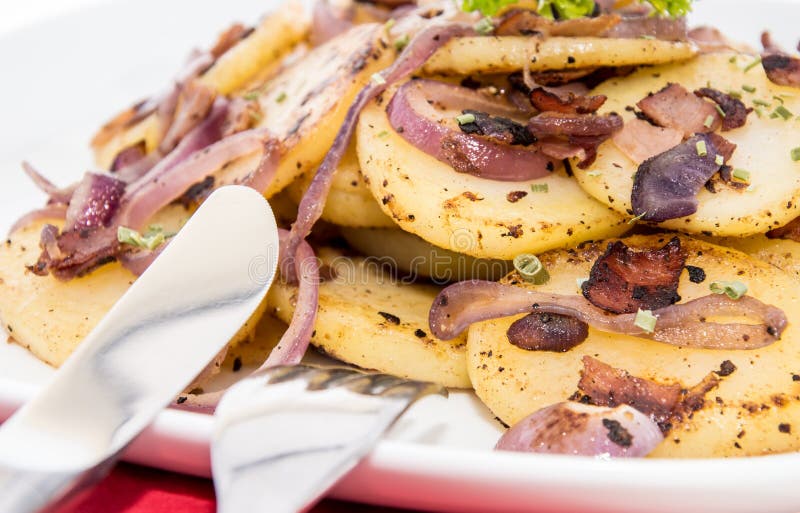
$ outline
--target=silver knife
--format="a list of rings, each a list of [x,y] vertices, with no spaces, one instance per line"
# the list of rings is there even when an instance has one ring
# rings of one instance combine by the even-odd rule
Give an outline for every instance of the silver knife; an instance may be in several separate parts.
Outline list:
[[[252,511],[268,511],[272,513],[296,513],[310,507],[333,485],[367,455],[383,434],[415,400],[429,394],[447,394],[443,387],[432,383],[412,381],[384,374],[367,373],[348,368],[299,365],[272,368],[260,371],[235,384],[225,393],[216,410],[211,454],[218,513],[238,513]]]
[[[145,273],[140,276],[39,393],[0,427],[0,513],[23,513],[52,509],[104,475],[126,446],[134,439],[177,394],[213,359],[250,316],[263,299],[275,274],[278,255],[278,234],[272,210],[260,194],[243,186],[222,187],[208,198]]]

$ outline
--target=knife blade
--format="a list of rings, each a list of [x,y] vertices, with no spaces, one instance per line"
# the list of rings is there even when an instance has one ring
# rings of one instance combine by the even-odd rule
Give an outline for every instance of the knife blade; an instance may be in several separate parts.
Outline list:
[[[0,427],[0,513],[27,513],[51,508],[106,473],[120,453],[155,417],[219,352],[261,303],[274,277],[278,258],[278,230],[270,207],[260,194],[246,187],[232,186],[218,189],[201,206],[149,268],[133,284],[57,372],[45,388]]]

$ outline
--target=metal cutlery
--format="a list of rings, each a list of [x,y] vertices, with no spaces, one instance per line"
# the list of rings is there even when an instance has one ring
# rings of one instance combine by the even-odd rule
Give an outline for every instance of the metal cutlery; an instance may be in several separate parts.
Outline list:
[[[212,443],[212,466],[219,513],[237,513],[260,510],[275,513],[295,513],[311,506],[331,487],[366,455],[383,434],[415,400],[429,394],[446,394],[446,389],[437,384],[407,380],[383,374],[366,373],[347,368],[327,368],[299,365],[278,367],[260,371],[234,385],[224,396],[216,410],[216,423]]]
[[[277,227],[270,207],[257,191],[234,185],[218,189],[203,204],[149,268],[104,317],[43,390],[0,427],[0,513],[27,513],[53,507],[103,476],[123,450],[186,385],[213,359],[261,303],[275,275],[278,255]]]

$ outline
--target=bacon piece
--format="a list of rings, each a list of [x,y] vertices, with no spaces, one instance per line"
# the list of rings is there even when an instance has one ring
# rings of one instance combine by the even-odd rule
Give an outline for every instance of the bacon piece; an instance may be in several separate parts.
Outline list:
[[[507,337],[510,343],[523,349],[530,350],[561,352],[565,352],[583,342],[588,336],[588,324],[570,316],[548,313],[534,312],[514,322],[507,331]]]
[[[728,162],[732,156],[737,147],[736,144],[715,133],[710,133],[705,136],[713,145],[715,149],[715,154],[723,156],[723,162]]]
[[[791,87],[800,87],[800,58],[792,56],[787,53],[778,45],[773,41],[769,32],[763,32],[761,36],[761,40],[764,50],[761,63],[770,81],[776,84]]]
[[[555,87],[564,86],[568,84],[573,84],[578,87],[582,86],[586,92],[589,88],[579,83],[574,82],[597,72],[598,68],[580,68],[582,69],[553,70],[531,73],[531,79],[536,83],[544,86]]]
[[[714,132],[722,126],[722,119],[714,105],[692,94],[679,84],[670,83],[658,92],[650,95],[638,102],[637,105],[646,116],[660,126],[682,130],[686,138],[698,133]],[[712,123],[706,123],[710,116]]]
[[[186,134],[199,125],[207,118],[216,97],[216,92],[198,81],[190,81],[182,90],[175,113],[170,125],[158,148],[164,155],[176,147]]]
[[[681,143],[683,138],[683,131],[671,128],[657,127],[646,121],[635,118],[625,122],[623,129],[616,133],[612,138],[617,147],[633,161],[639,164],[651,157],[662,153]]]
[[[554,21],[543,17],[532,11],[523,9],[512,9],[505,13],[495,29],[495,35],[501,36],[518,35],[532,35],[537,34],[545,36],[568,37],[598,37],[605,33],[620,21],[620,16],[613,14],[607,14],[595,17],[583,17],[572,19]]]
[[[658,16],[640,15],[635,16],[623,16],[618,24],[612,27],[603,34],[604,37],[613,38],[621,38],[634,39],[644,37],[649,37],[666,41],[684,41],[688,40],[686,19],[682,17],[680,18],[670,18]]]
[[[705,395],[719,385],[721,375],[728,375],[725,371],[727,360],[721,367],[720,371],[710,373],[698,384],[686,390],[680,383],[661,384],[651,380],[634,376],[625,370],[615,368],[589,356],[583,356],[583,367],[578,385],[579,390],[588,397],[590,404],[613,407],[626,404],[650,416],[666,434],[672,427],[672,423],[702,408],[705,402]]]
[[[788,239],[800,242],[800,217],[793,220],[784,226],[772,230],[767,232],[766,236],[771,239]]]
[[[57,239],[57,251],[53,249],[52,241],[45,237],[40,243],[42,252],[37,263],[29,268],[35,274],[45,276],[50,272],[57,278],[61,280],[67,280],[84,275],[98,267],[114,260],[119,253],[121,244],[117,241],[117,226],[110,226],[64,232]]]
[[[483,135],[499,142],[511,145],[531,146],[536,140],[528,130],[526,130],[525,126],[510,119],[498,116],[491,116],[485,112],[469,109],[465,109],[462,114],[470,114],[474,116],[474,121],[469,123],[459,123],[459,127],[463,133],[472,134]]]
[[[622,118],[616,112],[604,115],[586,114],[566,114],[550,112],[544,112],[528,120],[528,128],[535,137],[552,144],[560,140],[583,150],[585,155],[577,167],[586,168],[595,160],[598,146],[622,128],[623,124]]]
[[[214,59],[217,59],[229,50],[239,42],[253,32],[253,28],[249,28],[239,23],[235,23],[220,34],[214,46],[209,50]]]
[[[680,240],[675,236],[672,240],[660,249],[633,250],[621,241],[610,243],[605,253],[597,259],[592,268],[589,279],[582,284],[582,292],[585,298],[598,307],[613,313],[634,313],[640,310],[656,310],[676,303],[680,298],[677,293],[678,282],[685,263],[686,256],[681,247]]]
[[[743,102],[727,94],[715,89],[706,87],[694,91],[695,96],[707,98],[715,102],[721,108],[725,115],[722,121],[722,130],[725,131],[731,130],[745,125],[747,116],[753,109],[748,109]]]
[[[744,53],[754,53],[753,49],[747,45],[730,40],[717,29],[709,26],[701,26],[691,29],[688,33],[688,39],[699,47],[701,53],[709,53],[732,50]]]
[[[596,112],[605,102],[607,98],[605,95],[590,96],[578,95],[571,93],[559,94],[541,87],[537,87],[532,90],[530,96],[530,100],[533,106],[540,111],[544,111],[557,112],[565,114],[591,114]]]

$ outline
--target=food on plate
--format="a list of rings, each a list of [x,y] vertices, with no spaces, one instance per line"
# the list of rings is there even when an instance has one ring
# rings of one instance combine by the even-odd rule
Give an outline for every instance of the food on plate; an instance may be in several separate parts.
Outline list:
[[[255,30],[234,24],[210,50],[198,52],[167,90],[116,115],[92,140],[98,166],[70,187],[57,187],[30,163],[23,168],[48,197],[46,206],[19,219],[0,253],[0,314],[13,339],[57,367],[214,188],[234,183],[252,186],[270,199],[280,226],[280,273],[263,306],[176,404],[208,410],[221,395],[212,378],[216,370],[298,363],[311,344],[328,357],[363,368],[474,390],[490,411],[511,427],[496,445],[499,450],[619,456],[700,457],[766,454],[800,449],[797,332],[800,299],[791,285],[797,277],[799,148],[795,140],[799,59],[781,49],[765,34],[761,56],[710,27],[687,30],[688,1],[438,0],[360,2],[319,0],[308,15],[293,3],[264,18]]]

